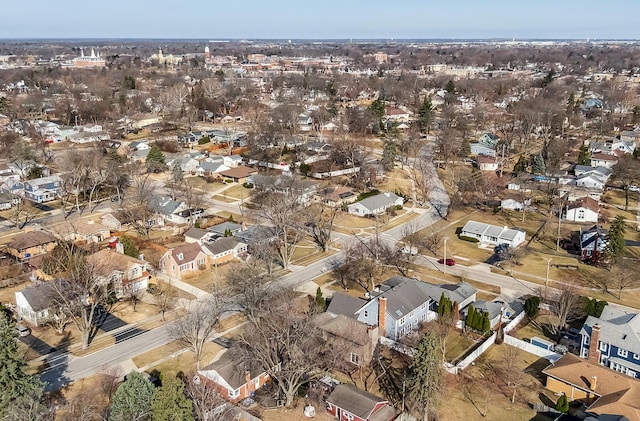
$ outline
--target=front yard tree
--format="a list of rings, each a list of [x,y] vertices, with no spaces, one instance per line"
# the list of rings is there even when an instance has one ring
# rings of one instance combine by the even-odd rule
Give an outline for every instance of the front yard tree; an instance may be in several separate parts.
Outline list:
[[[289,408],[294,404],[294,399],[300,386],[316,378],[321,377],[330,364],[330,355],[325,352],[319,331],[311,322],[317,306],[307,304],[309,308],[297,309],[303,305],[292,305],[293,296],[284,294],[279,297],[270,301],[269,305],[262,309],[249,320],[251,327],[245,330],[238,340],[242,358],[248,363],[252,361],[258,362],[274,381],[285,400],[285,406]]]
[[[637,185],[640,180],[640,160],[638,160],[636,156],[625,154],[619,157],[618,162],[613,169],[614,171],[614,179],[620,183],[625,193],[625,210],[628,210],[629,202],[629,187],[635,184]]]
[[[580,148],[578,157],[577,161],[578,165],[590,165],[590,161],[591,155],[588,148],[584,143]]]
[[[531,296],[525,300],[524,306],[526,315],[531,319],[534,319],[537,315],[539,311],[539,307],[541,299],[537,296]]]
[[[553,314],[557,315],[557,321],[551,325],[552,330],[554,334],[559,335],[561,330],[565,328],[567,324],[581,316],[582,312],[582,298],[579,294],[577,289],[574,285],[563,283],[558,285],[558,288],[554,295],[550,299],[550,308]]]
[[[393,170],[398,152],[396,142],[392,140],[387,140],[384,145],[383,151],[382,158],[381,162],[385,171],[389,171]]]
[[[614,264],[621,260],[625,251],[625,240],[624,236],[625,232],[625,223],[623,215],[617,215],[613,221],[609,230],[609,236],[606,249],[606,253],[611,263]]]
[[[2,361],[0,368],[0,419],[10,421],[33,420],[45,420],[46,409],[38,400],[42,395],[42,386],[36,378],[25,373],[24,369],[26,365],[23,355],[19,350],[15,332],[15,324],[10,322],[6,317],[0,317],[0,361]]]
[[[153,421],[194,421],[193,410],[193,406],[192,401],[185,395],[185,385],[182,380],[173,375],[164,375],[162,378],[162,385],[156,392],[152,402],[152,417]]]
[[[303,212],[304,216],[303,218],[305,230],[313,239],[314,241],[323,252],[327,252],[330,243],[334,222],[338,212],[338,208],[332,208],[323,204],[315,204],[307,207]]]
[[[151,417],[152,413],[152,404],[156,391],[154,385],[140,373],[134,371],[128,374],[126,381],[119,386],[113,397],[112,404],[108,419],[110,421],[142,421],[156,419]]]
[[[194,353],[196,362],[197,369],[200,369],[200,365],[204,352],[204,347],[213,337],[219,324],[221,315],[230,309],[230,301],[226,298],[222,292],[214,292],[212,298],[207,302],[198,302],[188,309],[187,314],[174,322],[171,331],[171,336],[185,347]]]
[[[434,119],[434,109],[430,98],[426,97],[422,103],[418,111],[418,125],[421,132],[426,132],[426,134],[429,134],[429,129]]]
[[[159,146],[154,144],[149,150],[148,154],[145,161],[146,166],[148,171],[155,173],[164,171],[166,168],[165,156],[162,152]]]
[[[409,393],[409,399],[412,404],[415,411],[421,414],[424,421],[429,421],[430,412],[438,406],[440,392],[443,381],[442,357],[437,339],[432,332],[427,331],[419,343],[412,361],[409,368],[410,375],[407,386]]]
[[[59,278],[51,283],[56,292],[55,304],[61,308],[71,320],[80,333],[83,349],[88,349],[91,338],[98,328],[98,310],[107,305],[109,300],[109,287],[101,275],[100,264],[96,262],[89,262],[85,251],[69,242],[60,241],[52,252],[47,254],[43,262],[43,271],[52,276],[59,276]]]

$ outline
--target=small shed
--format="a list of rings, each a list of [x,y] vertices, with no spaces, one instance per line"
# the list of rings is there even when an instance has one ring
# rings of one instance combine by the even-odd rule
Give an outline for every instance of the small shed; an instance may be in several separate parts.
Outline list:
[[[537,337],[532,337],[530,341],[532,345],[542,348],[549,351],[553,351],[555,345],[553,342]]]

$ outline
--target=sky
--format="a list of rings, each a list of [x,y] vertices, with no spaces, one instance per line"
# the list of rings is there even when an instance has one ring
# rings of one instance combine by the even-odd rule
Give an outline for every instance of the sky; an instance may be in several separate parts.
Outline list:
[[[322,0],[316,1],[266,0],[52,0],[0,0],[0,38],[117,38],[254,39],[394,39],[455,38],[640,39],[640,0],[438,0]]]

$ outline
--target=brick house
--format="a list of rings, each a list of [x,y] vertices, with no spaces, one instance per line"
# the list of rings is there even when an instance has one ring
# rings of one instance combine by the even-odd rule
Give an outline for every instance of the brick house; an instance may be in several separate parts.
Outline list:
[[[203,250],[201,245],[197,243],[185,243],[167,251],[160,259],[160,270],[171,277],[180,279],[186,275],[202,270],[207,267],[208,257]]]
[[[269,375],[262,369],[258,363],[254,363],[248,366],[240,362],[232,352],[227,351],[216,361],[198,371],[199,374],[204,377],[204,380],[211,383],[222,397],[230,402],[235,403],[252,396],[254,392],[264,386],[270,379]]]

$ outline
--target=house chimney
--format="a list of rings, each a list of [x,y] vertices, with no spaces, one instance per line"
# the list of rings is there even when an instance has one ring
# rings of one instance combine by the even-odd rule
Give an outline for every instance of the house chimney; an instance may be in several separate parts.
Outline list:
[[[596,391],[598,378],[596,377],[598,376],[594,375],[591,377],[590,388],[591,391]]]
[[[246,369],[245,374],[246,387],[249,388],[249,387],[251,383],[251,378],[250,371]]]
[[[592,331],[590,339],[588,361],[598,364],[600,363],[600,353],[598,349],[599,343],[600,325],[596,323],[592,327]]]
[[[378,314],[378,328],[379,326],[381,336],[386,336],[386,317],[387,301],[387,297],[380,297],[378,301],[379,305]]]

